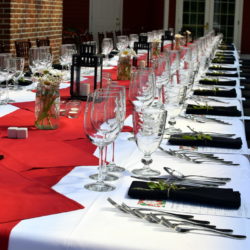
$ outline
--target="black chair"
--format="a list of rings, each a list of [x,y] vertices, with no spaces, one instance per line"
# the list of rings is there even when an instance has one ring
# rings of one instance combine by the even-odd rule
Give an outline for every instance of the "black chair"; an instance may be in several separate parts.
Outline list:
[[[48,37],[44,39],[36,39],[36,43],[37,47],[48,46],[50,46],[50,41]]]
[[[28,41],[15,41],[16,56],[19,57],[23,57],[26,59],[24,60],[28,60],[29,56],[29,51],[32,45],[30,41],[31,40],[26,40]]]
[[[106,32],[106,37],[109,38],[111,38],[114,42],[114,34],[111,30],[111,32]]]
[[[5,53],[6,52],[6,48],[3,42],[0,42],[0,53]]]

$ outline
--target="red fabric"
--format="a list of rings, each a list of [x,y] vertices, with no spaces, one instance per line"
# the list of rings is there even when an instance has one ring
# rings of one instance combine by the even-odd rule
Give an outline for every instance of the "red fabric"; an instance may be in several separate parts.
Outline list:
[[[49,187],[40,183],[29,179],[23,176],[16,172],[6,168],[1,164],[0,179],[0,190],[1,204],[0,223],[5,223],[14,221],[57,213],[65,212],[83,208],[83,206],[74,201],[69,199],[62,195],[56,192]]]
[[[69,211],[82,208],[83,206],[52,190],[51,187],[76,166],[81,165],[98,165],[98,159],[92,155],[96,148],[87,138],[83,130],[83,112],[78,119],[69,119],[65,117],[60,117],[60,127],[55,130],[39,130],[34,127],[34,102],[25,102],[12,104],[20,108],[12,113],[0,118],[0,154],[4,154],[4,158],[0,163],[0,197],[1,201],[0,216],[0,250],[7,250],[10,231],[20,220],[28,218]],[[28,139],[11,139],[7,138],[7,128],[11,126],[27,127],[29,135]],[[69,97],[69,88],[60,91],[62,99]],[[127,115],[131,114],[132,106],[129,102],[127,108]],[[129,87],[129,81],[119,81],[119,84]],[[116,80],[116,68],[112,72],[113,79]],[[84,111],[85,103],[81,104]],[[127,130],[132,130],[128,126]]]

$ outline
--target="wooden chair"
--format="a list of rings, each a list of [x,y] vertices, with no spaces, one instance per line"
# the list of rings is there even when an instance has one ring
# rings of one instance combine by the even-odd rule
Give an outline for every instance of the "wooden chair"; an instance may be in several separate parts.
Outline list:
[[[0,53],[5,53],[6,52],[4,43],[2,42],[0,42]]]
[[[43,39],[36,39],[36,43],[37,47],[46,46],[50,46],[50,41],[48,36],[47,38]]]
[[[30,40],[26,40],[28,41],[15,41],[16,56],[19,57],[24,57],[27,61],[29,57],[29,51],[32,45],[31,44]]]

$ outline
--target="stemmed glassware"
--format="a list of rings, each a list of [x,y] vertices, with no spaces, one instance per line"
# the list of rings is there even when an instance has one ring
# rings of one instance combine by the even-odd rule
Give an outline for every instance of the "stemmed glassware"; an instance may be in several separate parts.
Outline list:
[[[8,70],[9,60],[8,60],[12,55],[8,53],[1,53],[0,56],[0,79],[1,87],[2,99],[0,103],[1,104],[6,104],[9,100],[9,94],[8,77],[9,73]],[[4,83],[5,81],[5,85]]]
[[[139,38],[138,34],[130,34],[129,37],[129,47],[133,49],[134,47],[134,42],[138,42]]]
[[[40,62],[40,48],[38,47],[32,47],[31,49],[30,47],[29,54],[29,66],[33,74],[37,72],[39,68]]]
[[[129,46],[129,40],[128,36],[124,35],[119,36],[115,37],[117,38],[117,43],[116,45],[118,50],[121,51],[125,49]]]
[[[152,162],[151,154],[158,148],[161,142],[164,132],[167,113],[165,110],[157,108],[151,106],[151,107],[144,108],[140,110],[134,110],[133,115],[133,127],[136,143],[139,149],[144,155],[142,160],[141,160],[144,165],[143,168],[136,169],[132,170],[132,173],[139,176],[147,176],[147,177],[160,175],[160,172],[149,167]]]
[[[126,116],[126,90],[125,86],[121,86],[114,83],[113,83],[108,86],[108,90],[111,91],[112,94],[118,94],[119,96],[119,106],[118,106],[120,110],[119,112],[120,116],[120,125],[122,130]],[[112,156],[111,161],[107,166],[107,171],[110,172],[121,172],[125,171],[125,169],[121,167],[116,165],[115,160],[115,141],[113,141],[111,145],[112,145]]]
[[[102,52],[105,56],[105,63],[103,63],[107,65],[108,63],[108,57],[109,53],[113,50],[113,42],[112,38],[104,38],[102,42]]]
[[[77,52],[76,47],[76,45],[74,44],[63,44],[62,46],[61,44],[60,55],[60,63],[61,65],[67,67],[65,68],[69,69],[72,62],[72,55],[76,53]]]
[[[155,73],[156,79],[156,80],[157,100],[154,103],[154,104],[159,106],[160,108],[165,102],[165,90],[169,83],[170,79],[170,65],[169,58],[165,56],[160,56],[160,57],[153,59],[151,63]]]
[[[12,78],[14,84],[13,89],[16,90],[18,89],[18,81],[21,76],[22,76],[24,68],[24,64],[25,62],[24,58],[20,57],[11,57],[8,59],[9,63],[8,67],[10,79]]]
[[[165,107],[168,112],[168,123],[171,125],[165,131],[166,133],[171,134],[176,133],[181,131],[173,126],[176,124],[176,116],[179,114],[181,107],[179,104],[181,96],[182,84],[180,80],[180,51],[178,50],[169,50],[168,53],[170,62],[171,74],[171,79],[168,84],[167,89],[165,92],[167,102],[165,102]]]
[[[105,165],[104,160],[104,147],[111,143],[117,136],[120,130],[120,123],[118,103],[118,97],[107,92],[107,95],[101,95],[96,92],[88,96],[87,104],[85,109],[84,122],[84,129],[87,136],[88,136],[92,143],[98,146],[100,155],[99,164],[99,169],[98,178],[97,182],[85,185],[85,188],[89,190],[101,192],[108,191],[112,191],[115,187],[104,182],[104,178],[103,171]]]
[[[132,73],[129,89],[129,99],[136,108],[142,108],[150,105],[153,103],[155,96],[155,76],[153,68],[143,68],[137,70]]]

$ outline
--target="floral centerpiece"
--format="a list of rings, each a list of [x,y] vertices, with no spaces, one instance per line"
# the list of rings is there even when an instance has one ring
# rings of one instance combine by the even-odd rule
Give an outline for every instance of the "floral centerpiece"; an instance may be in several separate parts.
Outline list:
[[[35,78],[38,82],[36,94],[35,109],[35,126],[39,129],[44,129],[46,130],[51,129],[55,129],[59,127],[60,102],[59,87],[63,77],[62,73],[58,70],[45,70],[36,74]]]
[[[173,49],[178,50],[180,50],[180,46],[181,40],[183,37],[182,35],[178,34],[176,34],[175,37],[175,48]]]
[[[160,46],[161,40],[157,39],[153,39],[152,44],[152,57],[154,58],[158,58],[160,55]]]
[[[130,80],[131,76],[132,65],[131,60],[133,56],[136,56],[136,54],[134,50],[132,49],[124,49],[126,50],[122,50],[118,55],[119,56],[118,65],[118,74],[117,79],[120,80]]]

